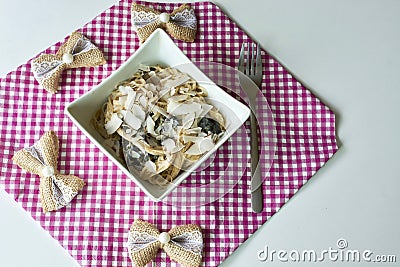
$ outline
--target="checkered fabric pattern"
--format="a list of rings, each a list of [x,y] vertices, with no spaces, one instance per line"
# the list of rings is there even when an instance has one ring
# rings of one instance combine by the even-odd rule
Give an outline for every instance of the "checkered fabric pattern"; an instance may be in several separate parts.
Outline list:
[[[77,129],[64,113],[65,106],[98,84],[120,66],[139,46],[139,41],[131,26],[130,19],[131,1],[121,1],[98,16],[78,30],[92,40],[104,53],[108,63],[100,67],[71,69],[64,71],[60,80],[61,91],[54,95],[47,93],[35,80],[32,74],[30,60],[0,80],[0,149],[3,153],[1,166],[0,185],[47,231],[83,266],[131,266],[125,244],[129,228],[134,219],[140,217],[153,223],[161,230],[165,231],[176,225],[191,223],[199,224],[204,230],[205,244],[203,266],[217,266],[294,195],[337,150],[335,135],[335,117],[333,113],[267,53],[263,53],[264,77],[263,92],[270,105],[275,120],[277,133],[277,149],[272,167],[268,173],[264,170],[263,175],[268,177],[263,187],[265,202],[264,213],[252,213],[250,199],[250,174],[248,168],[237,185],[222,198],[210,204],[195,208],[179,208],[161,203],[154,203],[109,160]],[[30,146],[46,131],[51,129],[57,132],[60,142],[59,171],[83,177],[87,185],[68,207],[46,214],[42,214],[39,198],[39,178],[25,172],[12,163],[11,157],[19,149]],[[184,53],[194,61],[213,61],[235,67],[242,42],[251,42],[250,38],[240,29],[214,4],[207,2],[191,3],[199,20],[197,39],[193,44],[174,40]],[[140,3],[162,11],[171,12],[179,4]],[[155,260],[159,266],[176,266],[161,251]],[[214,159],[213,166],[224,165],[226,159],[222,156],[230,147],[224,147]],[[48,48],[45,53],[55,53],[60,46],[61,41]],[[248,157],[249,148],[234,157]],[[193,175],[200,177],[210,173],[206,169]]]

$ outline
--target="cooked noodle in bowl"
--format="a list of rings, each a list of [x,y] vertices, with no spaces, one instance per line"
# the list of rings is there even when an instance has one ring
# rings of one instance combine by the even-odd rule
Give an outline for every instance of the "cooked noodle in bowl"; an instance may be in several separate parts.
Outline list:
[[[100,110],[96,112],[92,123],[105,140],[105,145],[111,148],[115,153],[120,161],[125,163],[130,172],[150,182],[161,186],[169,184],[183,171],[187,169],[209,151],[213,149],[218,141],[226,132],[225,118],[218,109],[207,101],[207,91],[187,74],[170,67],[164,68],[158,65],[152,66],[140,65],[139,70],[130,78],[118,83]]]

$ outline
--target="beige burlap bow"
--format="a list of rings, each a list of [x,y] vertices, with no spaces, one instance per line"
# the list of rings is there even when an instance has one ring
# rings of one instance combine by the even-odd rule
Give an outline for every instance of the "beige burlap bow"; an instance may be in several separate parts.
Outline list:
[[[71,201],[85,185],[84,181],[78,177],[71,175],[60,175],[57,169],[59,144],[58,139],[54,131],[48,131],[33,146],[17,151],[13,157],[13,161],[24,170],[36,174],[40,176],[40,184],[39,189],[41,202],[43,211],[46,212],[56,210],[69,204]]]
[[[66,69],[82,67],[89,67],[101,65],[106,63],[103,53],[88,39],[80,33],[74,31],[69,38],[60,48],[55,55],[51,54],[42,54],[32,61],[32,70],[35,78],[39,83],[43,87],[50,93],[56,93],[58,90],[58,86],[59,78],[63,70]]]
[[[189,5],[185,4],[182,5],[171,13],[161,13],[153,9],[139,4],[133,3],[132,8],[132,24],[133,28],[137,33],[141,43],[142,43],[158,28],[162,28],[174,38],[187,42],[193,42],[196,36],[197,24],[196,16],[195,16],[194,11]]]
[[[203,243],[202,233],[200,227],[192,224],[174,227],[168,232],[161,233],[154,225],[139,219],[134,221],[129,232],[127,245],[130,257],[135,267],[142,267],[146,265],[154,259],[159,249],[162,248],[171,259],[187,267],[196,267],[200,266],[202,257]]]

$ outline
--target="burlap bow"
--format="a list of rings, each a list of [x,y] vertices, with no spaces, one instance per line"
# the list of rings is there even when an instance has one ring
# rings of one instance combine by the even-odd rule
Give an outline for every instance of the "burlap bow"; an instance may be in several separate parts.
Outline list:
[[[71,175],[60,175],[57,169],[57,163],[59,144],[57,137],[53,131],[49,131],[42,136],[39,141],[29,148],[25,148],[15,153],[13,160],[16,164],[26,171],[36,174],[40,176],[40,184],[39,188],[42,207],[44,212],[56,210],[67,205],[75,197],[85,184],[83,180],[78,177]]]
[[[162,28],[173,37],[180,40],[188,42],[193,42],[196,36],[197,22],[193,9],[188,4],[184,4],[170,14],[166,13],[161,13],[153,9],[139,4],[133,3],[132,8],[132,22],[134,30],[136,31],[142,44],[157,28]]]
[[[138,218],[132,225],[128,235],[128,242],[127,244],[131,260],[136,267],[143,267],[153,260],[161,247],[171,259],[187,267],[197,267],[201,264],[203,245],[203,240],[200,226],[191,224],[175,227],[168,232],[160,233],[158,229],[153,225]]]
[[[65,69],[83,67],[90,67],[105,64],[106,62],[102,52],[88,39],[80,33],[76,32],[73,32],[70,37],[60,48],[55,55],[51,54],[42,54],[37,58],[32,61],[32,68],[34,76],[41,86],[43,86],[49,93],[56,93],[58,90],[58,83],[61,72]]]

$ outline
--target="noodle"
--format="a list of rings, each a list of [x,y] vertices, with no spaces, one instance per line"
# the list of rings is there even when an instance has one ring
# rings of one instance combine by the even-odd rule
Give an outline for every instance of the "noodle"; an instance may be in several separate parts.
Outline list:
[[[223,116],[216,107],[206,101],[207,91],[188,75],[173,68],[163,68],[158,65],[149,67],[141,65],[136,73],[130,78],[118,83],[100,110],[95,113],[92,121],[95,128],[105,140],[104,144],[112,149],[120,161],[125,162],[130,172],[138,174],[144,179],[155,184],[164,185],[172,181],[184,170],[193,164],[214,147],[216,143],[225,132],[225,121]]]

